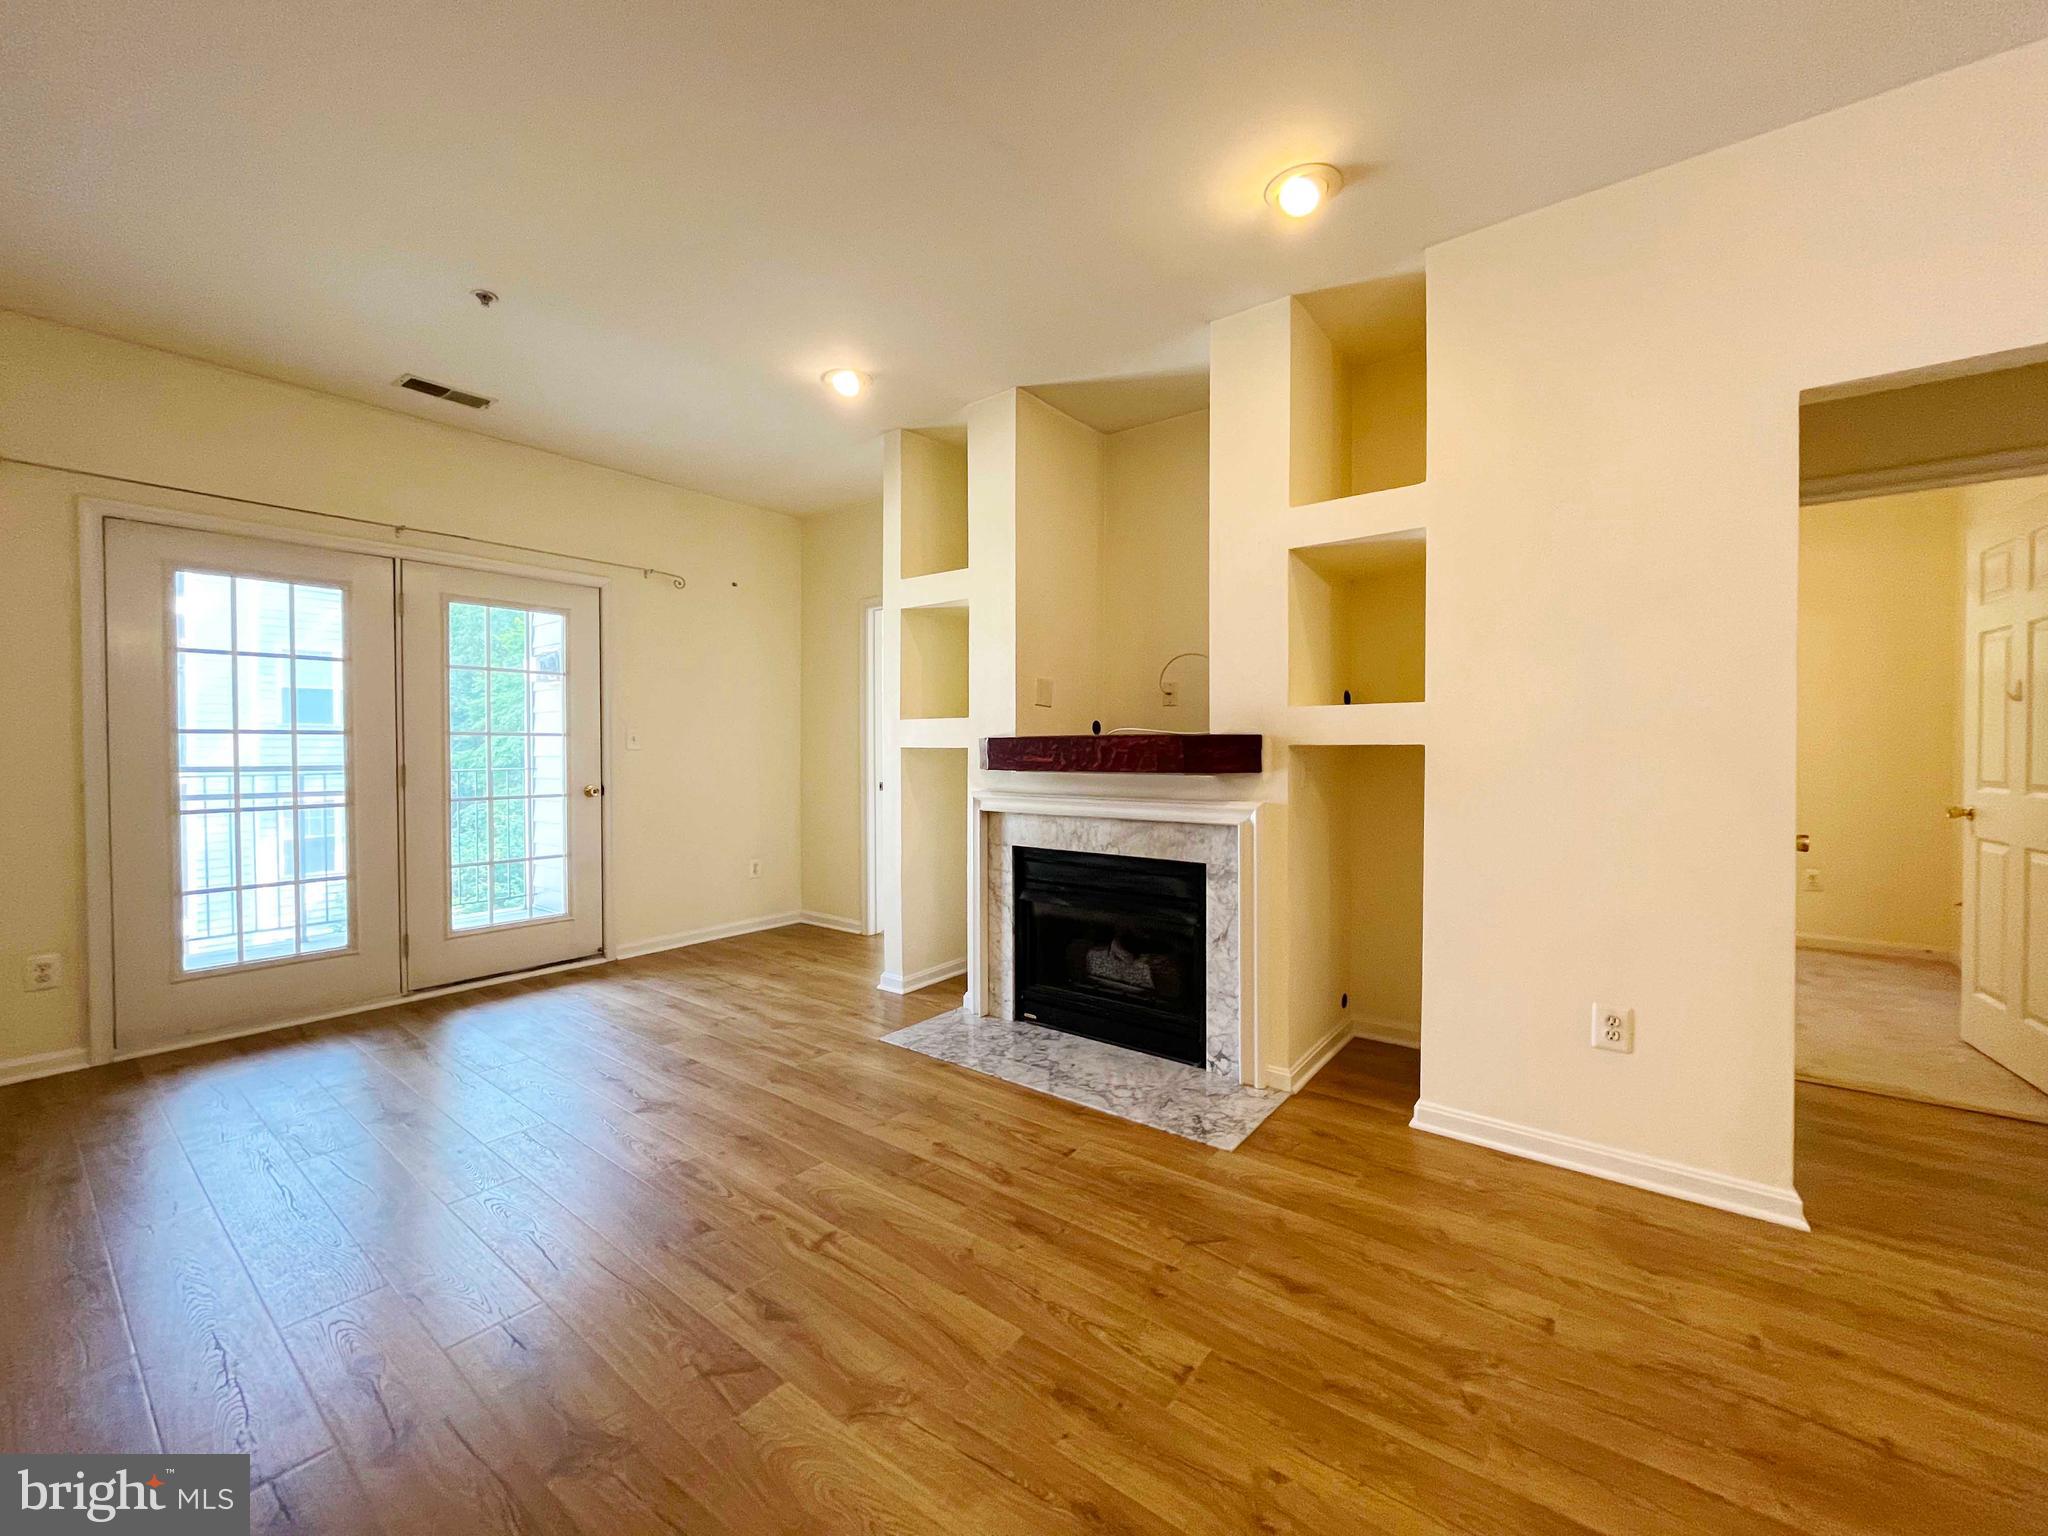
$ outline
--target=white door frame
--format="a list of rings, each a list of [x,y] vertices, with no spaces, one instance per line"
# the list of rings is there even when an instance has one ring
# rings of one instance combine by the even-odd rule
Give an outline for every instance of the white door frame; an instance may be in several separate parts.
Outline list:
[[[875,738],[875,722],[880,703],[878,683],[881,654],[878,630],[882,606],[880,598],[864,602],[862,609],[862,684],[861,691],[863,860],[862,933],[869,936],[880,932],[879,864],[876,774],[879,766],[881,745]]]
[[[89,1062],[95,1065],[379,1008],[428,995],[502,983],[516,977],[503,976],[365,1001],[347,1008],[185,1038],[166,1045],[132,1051],[117,1049],[114,1024],[112,856],[111,852],[104,523],[116,519],[270,540],[275,542],[499,572],[596,588],[600,605],[600,745],[603,774],[602,875],[605,921],[603,947],[597,956],[519,974],[533,975],[603,963],[614,958],[612,931],[615,729],[612,693],[616,670],[611,578],[571,567],[514,562],[390,538],[343,536],[263,520],[89,496],[78,497],[83,774],[86,854],[86,964],[84,968]],[[396,688],[403,668],[403,631],[398,637]]]

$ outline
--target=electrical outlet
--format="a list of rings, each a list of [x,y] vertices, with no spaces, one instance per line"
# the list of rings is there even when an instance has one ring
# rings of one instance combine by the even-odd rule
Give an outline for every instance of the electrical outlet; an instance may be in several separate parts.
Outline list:
[[[1034,695],[1034,705],[1038,707],[1051,708],[1053,703],[1053,686],[1051,678],[1035,678]]]
[[[1632,1009],[1595,1004],[1592,1013],[1591,1042],[1594,1048],[1632,1054],[1634,1043],[1634,1021]]]
[[[25,991],[39,991],[55,989],[63,983],[63,963],[61,954],[52,952],[28,956],[24,966],[22,985]]]
[[[1177,680],[1169,680],[1162,685],[1163,707],[1173,708],[1178,706],[1179,698],[1179,685]]]
[[[763,865],[761,859],[754,859],[749,862],[749,876],[753,878],[759,878],[762,873]]]
[[[1824,889],[1820,871],[1816,868],[1807,868],[1802,871],[1801,880],[1801,890],[1805,892],[1819,892]]]

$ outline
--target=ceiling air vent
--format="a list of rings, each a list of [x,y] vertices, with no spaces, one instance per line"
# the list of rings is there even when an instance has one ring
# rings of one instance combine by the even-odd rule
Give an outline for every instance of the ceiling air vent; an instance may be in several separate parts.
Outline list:
[[[400,376],[397,382],[400,387],[471,408],[482,409],[492,404],[491,398],[459,390],[446,385],[410,374]]]

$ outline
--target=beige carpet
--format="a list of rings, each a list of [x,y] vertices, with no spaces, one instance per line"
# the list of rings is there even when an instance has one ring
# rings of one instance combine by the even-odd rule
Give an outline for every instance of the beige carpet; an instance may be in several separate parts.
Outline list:
[[[1962,1042],[1958,1034],[1959,975],[1955,967],[1940,961],[1854,955],[1803,949],[1797,955],[1797,1074],[1803,1079],[2048,1123],[2048,1096]]]

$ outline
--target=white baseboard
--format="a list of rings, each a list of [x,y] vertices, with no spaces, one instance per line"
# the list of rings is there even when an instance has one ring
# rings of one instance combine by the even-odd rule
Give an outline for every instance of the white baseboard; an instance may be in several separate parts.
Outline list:
[[[1412,1128],[1803,1231],[1809,1230],[1800,1196],[1793,1187],[1768,1185],[1420,1100],[1410,1123]]]
[[[792,911],[738,920],[689,931],[661,936],[615,947],[611,953],[614,959],[628,959],[659,952],[789,926],[806,920],[801,912]]]
[[[1298,1092],[1352,1039],[1362,1039],[1414,1049],[1421,1047],[1419,1022],[1371,1016],[1360,1016],[1340,1023],[1291,1066],[1267,1069],[1264,1079],[1265,1087],[1291,1092]]]
[[[1363,1016],[1354,1021],[1352,1033],[1357,1038],[1414,1049],[1420,1049],[1420,1021],[1374,1016]]]
[[[1939,960],[1952,965],[1959,965],[1960,956],[1954,951],[1935,946],[1919,946],[1891,941],[1861,939],[1839,936],[1801,933],[1795,938],[1798,948],[1829,952],[1892,958],[1907,958]]]
[[[1353,1037],[1352,1021],[1345,1019],[1340,1021],[1324,1036],[1292,1063],[1286,1066],[1268,1068],[1264,1074],[1266,1087],[1288,1092],[1299,1092]]]
[[[82,1046],[0,1060],[0,1085],[26,1081],[81,1069],[90,1064],[88,1051]]]
[[[807,925],[857,935],[865,934],[864,924],[859,920],[806,910],[797,915],[797,921]]]
[[[876,989],[898,995],[905,995],[965,973],[967,966],[966,958],[944,962],[907,975],[885,972],[878,980]]]

